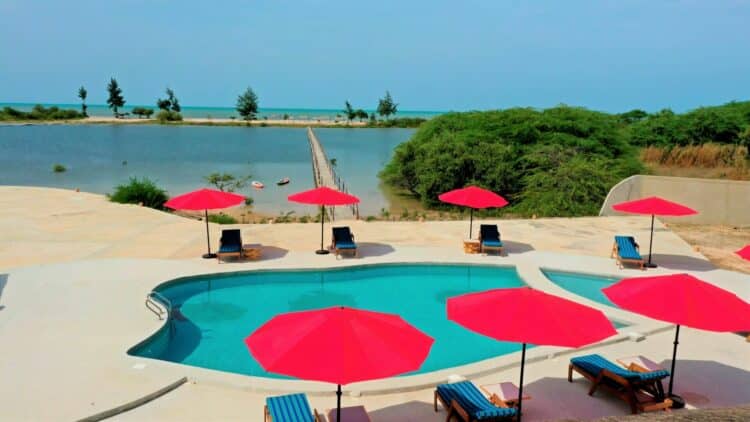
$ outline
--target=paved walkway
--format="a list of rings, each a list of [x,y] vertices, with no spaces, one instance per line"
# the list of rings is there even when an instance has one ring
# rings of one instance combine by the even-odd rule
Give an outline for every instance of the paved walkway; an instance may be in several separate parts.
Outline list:
[[[186,275],[267,268],[316,268],[391,262],[454,262],[514,265],[530,286],[592,304],[554,286],[541,274],[540,267],[622,276],[644,274],[636,269],[619,270],[608,257],[613,233],[630,233],[647,240],[648,219],[629,217],[498,221],[509,246],[509,257],[463,255],[460,243],[468,222],[350,223],[361,245],[361,259],[339,259],[315,254],[319,226],[312,224],[294,224],[241,226],[244,239],[269,244],[261,261],[221,264],[196,258],[204,249],[203,223],[143,208],[111,204],[96,195],[46,189],[0,188],[0,336],[0,420],[74,420],[141,397],[187,375],[191,382],[158,400],[116,418],[120,420],[260,420],[265,392],[299,390],[311,393],[311,403],[322,411],[336,403],[330,386],[324,384],[260,379],[126,355],[128,349],[158,329],[162,323],[143,306],[144,295],[163,281]],[[750,403],[750,345],[737,335],[708,333],[685,329],[682,334],[676,388],[694,408]],[[518,379],[518,353],[464,367],[416,377],[347,386],[344,404],[363,404],[371,411],[373,421],[443,421],[446,414],[431,411],[432,390],[427,386],[445,380],[450,373],[469,375],[478,383]],[[604,395],[587,396],[585,383],[579,381],[570,386],[565,379],[569,350],[539,346],[528,353],[532,362],[527,367],[527,391],[534,397],[525,406],[527,420],[593,417],[628,414],[627,406]],[[612,308],[598,305],[610,318],[629,324],[611,343],[590,349],[613,358],[640,353],[667,365],[671,355],[672,330],[669,326]],[[659,227],[655,239],[660,267],[647,274],[687,271],[750,299],[750,281],[746,275],[716,269],[668,230]],[[366,392],[397,384],[412,387],[411,391],[373,395]],[[628,332],[651,333],[641,342],[626,341]],[[350,391],[365,391],[361,397],[349,396]]]

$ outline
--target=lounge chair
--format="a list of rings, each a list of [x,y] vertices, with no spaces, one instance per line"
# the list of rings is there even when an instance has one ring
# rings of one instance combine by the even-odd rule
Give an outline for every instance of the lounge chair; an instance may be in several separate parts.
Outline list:
[[[298,393],[294,394],[266,398],[266,404],[264,410],[264,422],[320,422],[321,420],[316,410],[311,411],[311,409],[305,394]]]
[[[222,230],[222,235],[220,241],[220,246],[217,252],[217,257],[220,261],[229,256],[242,257],[242,244],[241,234],[239,229],[228,229],[226,230]]]
[[[576,371],[592,382],[588,395],[593,395],[597,388],[602,387],[629,404],[633,414],[640,412],[656,410],[668,410],[672,405],[672,401],[665,397],[662,380],[669,376],[669,372],[665,370],[648,371],[644,372],[625,368],[612,362],[597,354],[592,354],[571,359],[568,371],[568,381],[572,383],[572,372]]]
[[[438,409],[437,405],[438,400],[448,412],[447,422],[455,415],[465,422],[484,421],[494,421],[507,420],[515,418],[518,412],[516,408],[505,406],[501,400],[494,400],[496,404],[491,401],[470,381],[462,381],[457,383],[443,384],[438,385],[434,394],[434,408],[437,413]]]
[[[331,247],[337,256],[343,252],[347,252],[351,253],[356,257],[358,253],[356,244],[354,241],[354,236],[351,232],[349,227],[346,226],[342,227],[332,227],[332,243]]]
[[[502,255],[504,246],[500,238],[500,234],[496,225],[489,225],[481,224],[479,238],[480,246],[480,252],[484,253],[491,250],[497,251],[497,252]]]
[[[645,269],[645,261],[639,253],[639,245],[637,244],[632,236],[620,236],[615,236],[612,251],[610,256],[616,258],[616,261],[620,268],[623,268],[624,264],[637,264],[642,270]]]

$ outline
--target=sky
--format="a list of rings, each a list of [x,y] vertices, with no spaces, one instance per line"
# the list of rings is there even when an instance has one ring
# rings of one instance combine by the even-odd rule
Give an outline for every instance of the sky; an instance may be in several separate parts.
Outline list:
[[[372,109],[388,89],[402,110],[476,110],[518,106],[547,107],[562,103],[613,112],[638,108],[654,111],[667,107],[679,111],[736,100],[750,100],[750,1],[727,0],[677,1],[664,0],[518,1],[353,1],[269,0],[265,1],[123,0],[0,0],[0,102],[77,103],[77,88],[82,85],[89,90],[89,104],[104,104],[109,77],[117,77],[128,104],[152,105],[168,86],[174,89],[183,106],[234,106],[238,94],[250,85],[259,96],[261,107],[316,108],[341,108],[347,99],[357,108]]]

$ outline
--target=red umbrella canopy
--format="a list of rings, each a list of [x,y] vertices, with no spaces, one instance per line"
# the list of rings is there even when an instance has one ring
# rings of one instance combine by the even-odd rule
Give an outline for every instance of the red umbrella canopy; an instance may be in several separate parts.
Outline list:
[[[470,186],[465,188],[453,190],[439,195],[439,199],[443,202],[461,206],[465,206],[477,209],[489,208],[494,207],[499,208],[508,205],[508,201],[501,196],[488,190],[473,186]]]
[[[327,206],[344,205],[359,203],[361,201],[355,196],[326,187],[320,187],[318,188],[298,193],[288,196],[288,200],[291,201],[306,204],[310,204]]]
[[[735,252],[737,255],[746,260],[750,261],[750,245],[746,245],[741,249]]]
[[[615,204],[612,208],[617,211],[636,214],[668,216],[681,216],[697,214],[698,212],[688,207],[681,204],[669,201],[659,197],[648,197],[642,199]]]
[[[496,289],[449,298],[447,302],[447,311],[449,319],[471,330],[497,340],[524,343],[570,347],[579,347],[598,341],[616,334],[616,330],[601,311],[527,287]]]
[[[732,332],[750,329],[750,305],[732,293],[687,274],[673,274],[657,276],[627,278],[602,290],[611,301],[622,308],[658,320],[705,330],[721,332]]]
[[[165,203],[165,206],[173,209],[186,210],[196,210],[219,209],[230,207],[241,203],[246,199],[242,195],[210,189],[200,189],[195,191],[174,197]]]
[[[251,353],[267,371],[309,380],[321,381],[344,385],[355,382],[388,377],[419,369],[429,352],[434,340],[396,315],[344,307],[333,307],[324,309],[281,314],[271,319],[246,338],[245,342]]]

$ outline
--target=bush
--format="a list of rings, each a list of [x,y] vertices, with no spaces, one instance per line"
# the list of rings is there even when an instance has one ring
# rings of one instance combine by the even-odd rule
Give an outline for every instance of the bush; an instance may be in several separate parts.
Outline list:
[[[468,185],[477,185],[500,193],[508,198],[512,205],[500,212],[512,212],[527,215],[588,215],[596,213],[609,188],[617,181],[642,170],[635,151],[622,136],[621,121],[617,116],[572,107],[561,106],[541,111],[521,108],[483,112],[451,113],[436,117],[424,123],[409,141],[398,146],[391,161],[380,175],[388,184],[410,191],[428,207],[445,206],[436,199],[441,193]]]
[[[209,214],[208,219],[209,222],[219,224],[237,224],[237,220],[233,217],[222,213],[218,214]]]
[[[249,207],[253,205],[254,204],[254,200],[252,197],[248,196],[247,196],[244,201],[244,204]]]
[[[52,169],[54,173],[62,173],[67,171],[67,169],[64,165],[57,163],[59,164],[54,164]]]
[[[373,127],[385,127],[389,128],[393,127],[398,128],[417,128],[423,123],[427,121],[427,119],[421,118],[415,117],[417,118],[398,118],[376,121],[378,120],[371,120],[368,122],[368,126]]]
[[[157,187],[154,182],[145,177],[140,179],[134,177],[130,179],[128,184],[115,186],[115,192],[109,196],[110,201],[120,203],[141,204],[148,207],[158,209],[164,209],[164,204],[168,199],[166,191]]]
[[[10,107],[4,107],[0,112],[0,121],[25,120],[60,120],[81,119],[87,116],[77,110],[67,109],[59,109],[58,107],[54,106],[47,108],[41,105],[35,105],[30,112],[23,112]]]
[[[141,117],[150,118],[154,111],[153,109],[142,107],[134,107],[131,112],[134,115],[138,116],[139,118]]]
[[[169,110],[162,110],[156,115],[156,119],[161,123],[164,123],[178,121],[182,121],[183,119],[182,115],[177,112]]]

